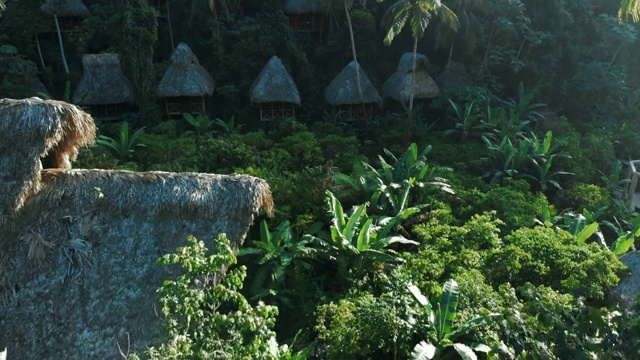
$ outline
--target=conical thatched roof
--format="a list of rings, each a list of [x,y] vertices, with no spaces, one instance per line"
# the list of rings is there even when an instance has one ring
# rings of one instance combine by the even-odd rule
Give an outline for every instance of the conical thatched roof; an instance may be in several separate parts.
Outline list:
[[[268,184],[264,180],[244,175],[182,174],[159,172],[136,173],[126,171],[51,169],[41,170],[40,160],[46,153],[71,158],[77,147],[93,140],[95,128],[91,117],[74,105],[32,98],[24,100],[0,100],[0,182],[3,186],[0,194],[0,292],[0,345],[8,346],[15,359],[43,359],[52,357],[63,359],[112,358],[119,354],[117,345],[130,334],[132,352],[142,352],[147,346],[164,340],[156,311],[157,289],[165,279],[177,277],[176,269],[157,266],[156,259],[184,244],[188,235],[192,234],[211,248],[211,240],[224,232],[236,248],[241,244],[255,216],[263,209],[269,215],[274,208]]]
[[[352,60],[332,81],[325,90],[324,95],[327,102],[332,105],[337,105],[360,104],[361,100],[357,86],[356,70],[359,74],[362,90],[362,95],[364,103],[377,103],[381,101],[381,97],[372,83],[359,64]]]
[[[322,12],[321,0],[285,0],[284,7],[284,12],[288,14],[294,14],[313,13]]]
[[[95,125],[90,116],[74,105],[54,100],[42,100],[38,98],[30,98],[21,100],[5,99],[0,100],[0,170],[0,183],[4,185],[0,195],[0,228],[19,211],[28,197],[39,190],[40,183],[41,159],[50,154],[58,167],[70,168],[70,161],[76,158],[78,147],[94,142],[95,136]]]
[[[437,76],[436,81],[441,87],[446,88],[452,88],[458,86],[465,86],[472,85],[473,81],[467,72],[467,71],[463,63],[452,61],[447,64],[447,65],[441,74]]]
[[[408,102],[410,98],[412,85],[412,77],[413,57],[413,53],[405,53],[401,58],[398,65],[397,70],[381,87],[384,96],[388,96],[398,101],[404,102]],[[421,99],[433,98],[439,96],[439,89],[437,85],[427,72],[428,68],[428,60],[426,56],[422,54],[417,54],[416,59],[416,75],[414,89],[414,98]]]
[[[251,87],[250,96],[252,103],[262,103],[279,102],[290,103],[300,105],[301,103],[299,92],[293,79],[284,66],[279,57],[273,56],[262,70]]]
[[[212,95],[214,90],[214,81],[210,74],[200,65],[197,58],[186,44],[180,42],[174,51],[171,57],[171,64],[167,69],[158,87],[157,93],[158,97],[192,97],[208,95]]]
[[[41,9],[45,12],[51,15],[55,15],[59,17],[74,16],[86,17],[90,16],[90,11],[81,0],[46,0]]]
[[[73,95],[73,103],[81,105],[103,105],[112,104],[129,103],[134,101],[134,92],[133,87],[122,71],[118,55],[116,54],[85,54],[82,59],[83,65],[83,75]]]

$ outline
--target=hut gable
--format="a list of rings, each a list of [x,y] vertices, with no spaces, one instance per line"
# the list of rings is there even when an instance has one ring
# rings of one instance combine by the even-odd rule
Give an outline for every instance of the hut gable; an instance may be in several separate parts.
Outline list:
[[[83,65],[83,75],[73,95],[73,103],[81,105],[103,105],[129,103],[134,102],[134,92],[133,87],[122,71],[119,58],[117,54],[85,54],[82,59]]]
[[[64,17],[86,17],[90,16],[90,11],[82,1],[83,0],[46,0],[40,9],[48,14],[53,16]]]
[[[71,158],[79,146],[93,141],[95,129],[91,117],[76,106],[60,102],[32,98],[24,100],[0,100],[0,146],[3,156],[0,160],[0,181],[6,186],[0,194],[0,215],[4,221],[0,225],[0,330],[0,341],[16,359],[35,359],[50,358],[52,354],[61,359],[112,358],[119,356],[118,345],[130,335],[132,352],[142,352],[147,345],[161,341],[160,320],[155,312],[156,290],[166,278],[177,275],[157,265],[156,259],[184,244],[187,236],[192,234],[205,243],[223,232],[237,246],[242,242],[254,217],[259,211],[272,212],[273,206],[269,187],[264,180],[245,175],[225,175],[155,172],[138,173],[125,171],[53,169],[41,170],[40,159],[50,148]]]
[[[404,53],[400,60],[396,72],[383,84],[381,89],[385,97],[389,97],[401,102],[408,102],[410,98],[412,86],[412,77],[413,53]],[[428,68],[429,64],[426,56],[422,54],[417,54],[416,61],[416,74],[414,88],[414,98],[419,99],[424,99],[439,97],[439,89],[436,83],[428,73]]]
[[[186,44],[180,42],[174,51],[171,57],[171,64],[167,69],[158,87],[157,94],[159,98],[176,97],[192,97],[209,96],[213,94],[214,90],[214,81],[210,74],[200,65],[196,56]]]
[[[299,92],[293,79],[284,66],[279,57],[273,56],[262,70],[252,85],[250,97],[252,103],[272,103],[276,102],[285,103],[289,103],[299,105],[301,104]]]
[[[361,104],[361,100],[357,86],[356,71],[359,73],[363,102],[367,104],[377,103],[381,101],[381,97],[372,83],[359,64],[352,60],[332,81],[325,90],[324,95],[327,102],[332,105],[350,105]]]

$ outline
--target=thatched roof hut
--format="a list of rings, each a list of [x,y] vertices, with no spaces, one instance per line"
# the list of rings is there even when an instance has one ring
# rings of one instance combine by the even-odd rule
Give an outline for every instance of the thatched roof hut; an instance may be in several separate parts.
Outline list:
[[[261,209],[270,214],[273,207],[270,189],[265,181],[251,176],[156,172],[136,173],[127,171],[51,169],[41,171],[40,161],[47,149],[74,154],[77,147],[93,139],[93,123],[90,116],[72,105],[54,101],[28,100],[4,100],[0,105],[0,138],[3,157],[0,161],[0,179],[10,191],[1,191],[2,211],[14,214],[0,227],[0,330],[0,343],[9,347],[12,357],[30,359],[49,358],[53,353],[58,358],[110,358],[118,356],[118,346],[130,335],[132,352],[144,350],[146,346],[163,340],[155,308],[156,290],[166,278],[176,276],[175,269],[156,266],[155,259],[182,246],[190,233],[206,243],[222,232],[237,246],[241,244],[254,217]]]
[[[468,86],[473,85],[473,81],[469,75],[464,64],[454,61],[450,61],[442,72],[436,77],[436,81],[439,86],[443,88],[453,88],[459,86]]]
[[[379,103],[381,98],[378,92],[358,63],[351,61],[332,81],[325,90],[324,95],[327,102],[332,105],[354,105],[364,103],[366,104]],[[359,73],[362,95],[362,102],[361,100],[357,85],[356,72]]]
[[[321,0],[285,0],[284,5],[284,12],[288,14],[318,13],[322,11]]]
[[[40,99],[36,97],[22,100],[4,99],[0,100],[0,165],[0,183],[4,184],[0,197],[0,229],[16,216],[28,198],[40,190],[40,173],[43,169],[43,161],[48,162],[55,168],[70,168],[70,161],[75,159],[79,147],[91,143],[95,140],[95,124],[90,117],[76,106],[59,101]]]
[[[251,102],[255,104],[262,103],[289,103],[299,105],[301,104],[300,95],[294,80],[284,66],[279,57],[273,56],[264,67],[254,82],[251,88],[250,93]]]
[[[90,11],[82,1],[83,0],[46,0],[44,4],[41,6],[41,10],[51,15],[55,15],[59,17],[86,17],[90,16]]]
[[[409,101],[412,89],[412,81],[413,53],[404,53],[400,60],[396,72],[383,84],[381,89],[384,96],[393,98],[395,100],[405,103]],[[422,54],[417,54],[416,59],[416,69],[414,89],[414,99],[423,99],[434,98],[439,96],[440,91],[436,83],[428,73],[428,68],[429,64],[426,56]]]
[[[106,105],[113,104],[130,103],[134,101],[134,90],[132,84],[125,76],[122,70],[119,58],[117,54],[86,54],[82,56],[83,68],[83,75],[73,95],[73,103],[81,105]]]
[[[179,43],[171,56],[171,64],[167,69],[158,87],[157,94],[159,98],[174,97],[196,97],[208,95],[212,95],[214,90],[214,81],[210,74],[200,65],[198,59],[189,47],[184,43]]]
[[[171,57],[171,64],[167,69],[158,87],[157,94],[159,98],[164,98],[165,105],[168,115],[182,115],[182,113],[188,113],[197,114],[206,112],[206,104],[204,96],[212,96],[214,89],[214,81],[210,74],[200,65],[198,59],[188,46],[184,43],[179,43]]]

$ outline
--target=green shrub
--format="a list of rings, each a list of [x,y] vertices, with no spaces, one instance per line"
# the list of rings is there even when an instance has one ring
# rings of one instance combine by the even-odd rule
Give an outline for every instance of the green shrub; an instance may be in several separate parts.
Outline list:
[[[607,207],[611,205],[611,198],[608,189],[592,184],[579,183],[571,189],[564,190],[558,193],[555,203],[555,206],[559,209],[572,209],[581,213],[584,208],[592,212],[593,212],[603,207]]]
[[[216,139],[215,138],[204,139],[198,151],[199,158],[198,169],[203,172],[214,173],[232,173],[236,167],[242,168],[250,166],[255,166],[259,164],[259,155],[257,150],[253,147],[238,141],[225,138]]]
[[[505,246],[494,250],[487,258],[485,273],[494,285],[508,282],[517,287],[529,283],[548,286],[558,291],[582,295],[590,299],[603,300],[607,288],[616,286],[625,268],[615,255],[597,244],[577,245],[573,236],[567,232],[563,230],[539,226],[532,229],[528,228],[519,229],[503,238]]]
[[[198,156],[197,158],[195,139],[186,137],[174,138],[169,135],[153,134],[142,134],[139,138],[140,142],[145,144],[146,146],[136,150],[135,156],[143,169],[181,172],[198,170]]]

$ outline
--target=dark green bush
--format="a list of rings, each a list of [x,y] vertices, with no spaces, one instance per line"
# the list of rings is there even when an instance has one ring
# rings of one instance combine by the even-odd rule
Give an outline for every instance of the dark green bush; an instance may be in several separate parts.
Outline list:
[[[578,212],[582,212],[583,208],[593,212],[603,207],[607,207],[611,205],[611,198],[608,189],[592,184],[579,183],[571,189],[564,190],[559,192],[556,199],[555,204],[557,208],[562,210],[570,208]]]

